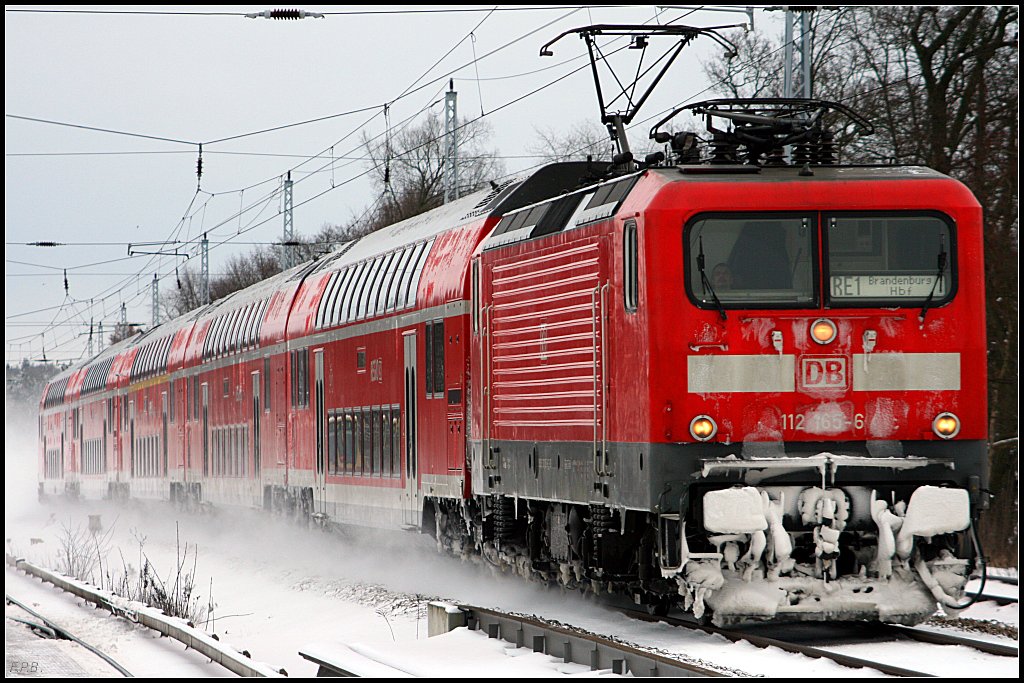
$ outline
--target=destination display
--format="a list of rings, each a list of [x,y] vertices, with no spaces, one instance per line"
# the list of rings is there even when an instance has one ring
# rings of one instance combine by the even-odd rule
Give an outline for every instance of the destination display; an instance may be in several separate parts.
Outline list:
[[[830,292],[832,299],[852,298],[890,298],[911,299],[926,298],[931,293],[934,285],[934,298],[939,299],[945,295],[945,277],[936,284],[936,275],[884,274],[886,275],[831,275]]]

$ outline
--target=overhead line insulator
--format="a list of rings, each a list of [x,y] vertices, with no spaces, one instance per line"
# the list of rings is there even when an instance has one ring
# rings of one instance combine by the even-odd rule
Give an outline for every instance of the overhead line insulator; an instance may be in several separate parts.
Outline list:
[[[324,18],[323,13],[314,12],[298,9],[273,9],[255,13],[251,13],[244,15],[248,18],[261,18],[277,20],[295,20],[307,18]]]

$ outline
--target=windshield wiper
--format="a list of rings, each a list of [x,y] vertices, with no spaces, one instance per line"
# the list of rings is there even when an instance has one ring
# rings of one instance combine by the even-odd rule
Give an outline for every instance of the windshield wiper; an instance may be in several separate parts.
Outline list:
[[[944,235],[940,235],[940,249],[937,261],[937,275],[930,292],[919,315],[919,320],[923,323],[934,297],[935,292],[939,282],[943,280],[947,264],[947,253],[945,247],[945,242]]]
[[[699,253],[697,259],[698,268],[701,278],[702,285],[705,291],[710,293],[714,303],[721,317],[722,321],[726,321],[727,317],[725,309],[723,305],[717,296],[711,283],[707,276],[705,269],[705,258],[703,248],[703,239],[701,235],[699,238]]]

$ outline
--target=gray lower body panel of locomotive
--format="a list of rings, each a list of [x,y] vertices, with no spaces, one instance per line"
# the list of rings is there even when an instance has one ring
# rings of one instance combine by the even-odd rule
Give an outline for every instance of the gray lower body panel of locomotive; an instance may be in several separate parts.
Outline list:
[[[678,511],[679,498],[693,486],[716,488],[739,484],[790,486],[855,486],[888,489],[925,484],[944,484],[969,489],[973,508],[983,505],[982,490],[987,487],[988,463],[986,443],[979,441],[938,442],[932,441],[810,442],[723,444],[660,444],[608,443],[605,456],[590,442],[531,442],[495,440],[486,452],[481,441],[472,442],[472,492],[477,496],[506,495],[529,499],[589,505],[603,503],[611,507],[657,512]]]

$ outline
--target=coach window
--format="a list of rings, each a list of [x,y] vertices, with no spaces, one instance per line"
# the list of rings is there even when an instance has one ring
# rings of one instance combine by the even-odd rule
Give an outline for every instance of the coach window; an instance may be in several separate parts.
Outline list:
[[[368,267],[364,275],[364,282],[359,294],[359,299],[356,310],[356,318],[361,319],[366,318],[374,283],[381,266],[381,258],[375,258]]]
[[[384,263],[380,272],[381,274],[375,288],[370,306],[372,315],[376,316],[384,313],[388,284],[393,276],[397,258],[397,252],[393,252],[384,257]]]
[[[356,266],[348,266],[345,271],[344,280],[339,292],[332,316],[332,324],[338,325],[346,322],[346,315],[349,298],[355,279],[357,268]]]
[[[345,300],[343,303],[343,310],[341,322],[347,323],[355,319],[355,304],[358,298],[358,294],[363,282],[363,275],[368,264],[366,261],[353,267],[354,273],[345,296]]]
[[[292,366],[292,405],[295,407],[308,407],[309,397],[308,374],[308,349],[303,349],[291,352]]]
[[[393,279],[398,264],[400,253],[396,250],[386,256],[386,263],[382,271],[382,276],[378,285],[376,295],[376,299],[373,306],[376,316],[385,313],[388,292],[390,284]]]
[[[827,302],[832,307],[856,306],[907,307],[939,306],[951,300],[956,290],[955,232],[953,222],[948,216],[934,212],[872,212],[853,214],[826,214],[824,222],[825,257]]]
[[[269,307],[270,298],[262,300],[257,319],[255,343],[258,344],[260,343],[262,327],[262,323]]]
[[[335,442],[335,446],[337,450],[335,457],[335,474],[343,474],[345,471],[345,459],[348,457],[345,448],[345,415],[343,411],[336,411],[335,414],[336,419],[334,424]]]
[[[371,284],[368,290],[368,294],[364,312],[364,317],[372,317],[376,315],[376,303],[379,297],[379,294],[390,259],[390,255],[387,255],[378,257],[379,265],[375,270],[374,276]]]
[[[336,426],[337,419],[335,411],[328,411],[328,417],[327,426],[328,446],[327,450],[328,456],[328,472],[334,475],[337,471],[337,449]]]
[[[415,266],[412,270],[412,276],[410,279],[405,301],[405,307],[409,307],[415,305],[419,279],[426,262],[428,254],[434,241],[431,242],[425,243],[414,261]]]
[[[252,311],[254,304],[247,304],[241,308],[239,315],[236,321],[235,344],[235,350],[240,351],[244,349],[248,346],[248,330]]]
[[[433,398],[444,397],[444,385],[445,381],[444,366],[444,351],[445,343],[444,320],[440,319],[426,323],[425,338],[425,359],[426,363],[425,374],[425,390],[426,398]]]
[[[229,354],[233,352],[237,349],[238,343],[239,320],[242,309],[236,309],[228,314],[228,323],[226,327],[226,331],[224,347],[224,351]]]
[[[237,352],[241,347],[241,343],[242,331],[244,327],[244,317],[247,310],[243,307],[235,310],[231,318],[229,342],[229,352]]]
[[[474,334],[479,333],[480,311],[480,266],[479,259],[474,259],[471,266],[471,308],[472,326]]]
[[[169,399],[168,412],[168,418],[170,423],[175,423],[175,405],[176,401],[175,384],[175,380],[171,379],[169,382],[168,401]]]
[[[414,246],[409,263],[403,275],[403,279],[400,283],[396,308],[405,308],[410,306],[410,299],[415,302],[415,287],[413,283],[421,258],[426,250],[427,244],[425,242]],[[410,297],[410,290],[412,293]]]
[[[308,365],[309,353],[309,349],[303,349],[299,351],[300,369],[300,398],[302,407],[308,407],[310,394]]]
[[[259,306],[259,302],[254,302],[250,305],[244,332],[244,337],[243,339],[245,348],[249,348],[253,346],[254,342],[254,330],[255,330],[257,314]]]
[[[210,357],[211,354],[212,338],[211,332],[212,328],[212,323],[207,326],[204,341],[202,356],[204,360]]]
[[[253,333],[255,326],[256,314],[258,307],[258,302],[253,302],[248,306],[244,327],[242,333],[242,347],[247,349],[253,345]]]
[[[625,310],[635,312],[638,306],[638,247],[637,224],[635,220],[630,219],[625,222],[623,236],[623,289]]]
[[[382,300],[381,309],[382,313],[394,310],[395,295],[402,276],[404,267],[406,262],[406,250],[403,249],[395,252],[389,275],[382,291]]]
[[[220,315],[218,319],[214,344],[214,356],[217,357],[221,356],[225,351],[225,340],[227,327],[228,317],[227,315]]]
[[[370,416],[372,425],[373,451],[373,460],[372,471],[374,476],[381,477],[382,469],[382,457],[383,449],[381,411],[379,407],[370,410]]]
[[[445,371],[444,367],[445,347],[445,342],[444,319],[435,321],[433,330],[434,336],[434,363],[433,367],[434,373],[434,386],[435,396],[443,398],[445,394]]]
[[[358,410],[352,409],[349,415],[351,430],[351,459],[349,468],[349,472],[354,475],[361,475],[362,465],[362,426],[360,414]]]
[[[217,358],[221,353],[222,349],[221,344],[222,336],[225,320],[224,316],[217,316],[213,323],[212,330],[213,339],[211,345],[211,357]]]
[[[316,317],[315,327],[319,329],[327,326],[327,315],[333,301],[333,297],[336,295],[341,273],[339,271],[329,274],[324,291],[319,300]]]
[[[755,213],[733,214],[701,214],[686,225],[684,243],[687,264],[686,289],[691,300],[703,309],[804,308],[817,305],[816,214]]]
[[[354,416],[350,410],[344,411],[344,422],[343,426],[344,440],[344,470],[346,474],[352,474],[354,469],[355,457],[355,431]]]
[[[252,319],[252,323],[250,333],[250,346],[254,348],[259,345],[259,332],[261,325],[263,313],[264,311],[265,301],[260,301],[255,304]]]
[[[343,322],[342,317],[346,294],[352,280],[354,268],[348,267],[341,272],[336,296],[332,304],[331,310],[327,312],[328,320],[326,325],[337,325]]]
[[[382,433],[382,458],[381,475],[384,477],[390,477],[392,473],[392,447],[390,406],[384,406],[380,411],[378,416],[380,421]]]
[[[433,328],[434,322],[426,322],[424,338],[425,350],[425,370],[424,374],[425,384],[425,394],[426,398],[432,398],[434,393],[433,353]]]
[[[387,299],[386,311],[394,311],[399,305],[399,291],[404,280],[406,271],[408,270],[413,252],[413,247],[407,247],[402,250],[398,259],[398,264],[395,276],[390,284]]]
[[[230,342],[233,329],[233,320],[234,312],[229,312],[223,316],[223,321],[220,334],[219,355],[227,355],[230,349]]]
[[[212,352],[213,357],[219,357],[223,352],[223,346],[224,330],[226,326],[226,316],[221,315],[216,318],[214,329],[214,336]]]
[[[241,351],[245,346],[245,334],[248,317],[250,310],[249,306],[245,306],[239,309],[234,323],[233,342],[233,351]]]
[[[369,408],[364,408],[358,417],[362,423],[362,475],[371,476],[374,472],[374,426],[373,415]]]
[[[391,419],[392,425],[391,429],[392,443],[391,451],[392,455],[391,472],[392,477],[401,477],[401,430],[400,407],[394,404],[391,408]]]

